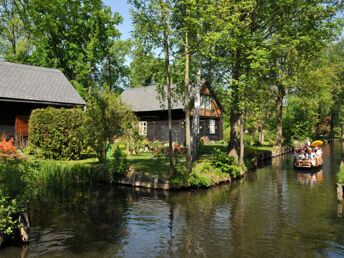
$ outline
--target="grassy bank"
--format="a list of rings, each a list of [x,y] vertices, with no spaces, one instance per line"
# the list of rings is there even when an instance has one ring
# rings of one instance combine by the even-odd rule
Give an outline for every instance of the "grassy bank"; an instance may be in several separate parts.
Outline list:
[[[337,175],[337,184],[344,184],[344,167],[343,162],[340,167],[340,170],[338,174]]]

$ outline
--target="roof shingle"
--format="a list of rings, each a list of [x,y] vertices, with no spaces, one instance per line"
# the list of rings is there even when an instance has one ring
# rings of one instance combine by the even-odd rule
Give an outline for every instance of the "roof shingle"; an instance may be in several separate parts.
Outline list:
[[[160,102],[161,98],[158,92],[158,85],[142,87],[128,89],[122,92],[121,97],[122,101],[127,104],[131,106],[134,112],[147,111],[152,111],[167,110],[167,100],[166,98]],[[172,109],[183,109],[184,107],[182,102],[179,97],[174,97],[172,103]]]
[[[47,102],[61,104],[84,105],[84,101],[77,92],[72,85],[61,71],[57,69],[46,68],[33,66],[0,61],[0,99],[11,99],[23,101],[23,102],[28,101]]]

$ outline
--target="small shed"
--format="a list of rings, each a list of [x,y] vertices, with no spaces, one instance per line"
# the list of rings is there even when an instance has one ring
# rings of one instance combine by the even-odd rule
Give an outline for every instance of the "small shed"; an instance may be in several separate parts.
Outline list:
[[[86,104],[85,102],[77,92],[65,76],[60,70],[0,61],[0,136],[5,135],[12,138],[24,137],[28,137],[28,122],[32,110],[38,108],[42,108],[50,106],[57,107],[74,107]]]

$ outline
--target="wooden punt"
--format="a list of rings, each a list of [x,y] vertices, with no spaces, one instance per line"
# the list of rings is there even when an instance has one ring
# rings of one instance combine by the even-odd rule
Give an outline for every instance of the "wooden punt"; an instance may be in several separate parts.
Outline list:
[[[302,169],[309,170],[314,169],[321,168],[323,163],[322,158],[314,158],[312,159],[302,159],[294,162],[294,168],[297,169]]]

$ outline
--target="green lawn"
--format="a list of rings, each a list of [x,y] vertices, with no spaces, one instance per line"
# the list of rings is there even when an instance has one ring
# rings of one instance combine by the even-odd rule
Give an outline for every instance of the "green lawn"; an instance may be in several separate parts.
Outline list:
[[[140,153],[136,155],[130,155],[128,156],[129,164],[137,169],[137,171],[146,174],[159,175],[163,175],[168,171],[169,167],[169,161],[168,156],[153,157],[152,153]],[[175,165],[176,165],[182,162],[185,162],[185,158],[184,155],[182,155],[174,154],[174,159]]]

